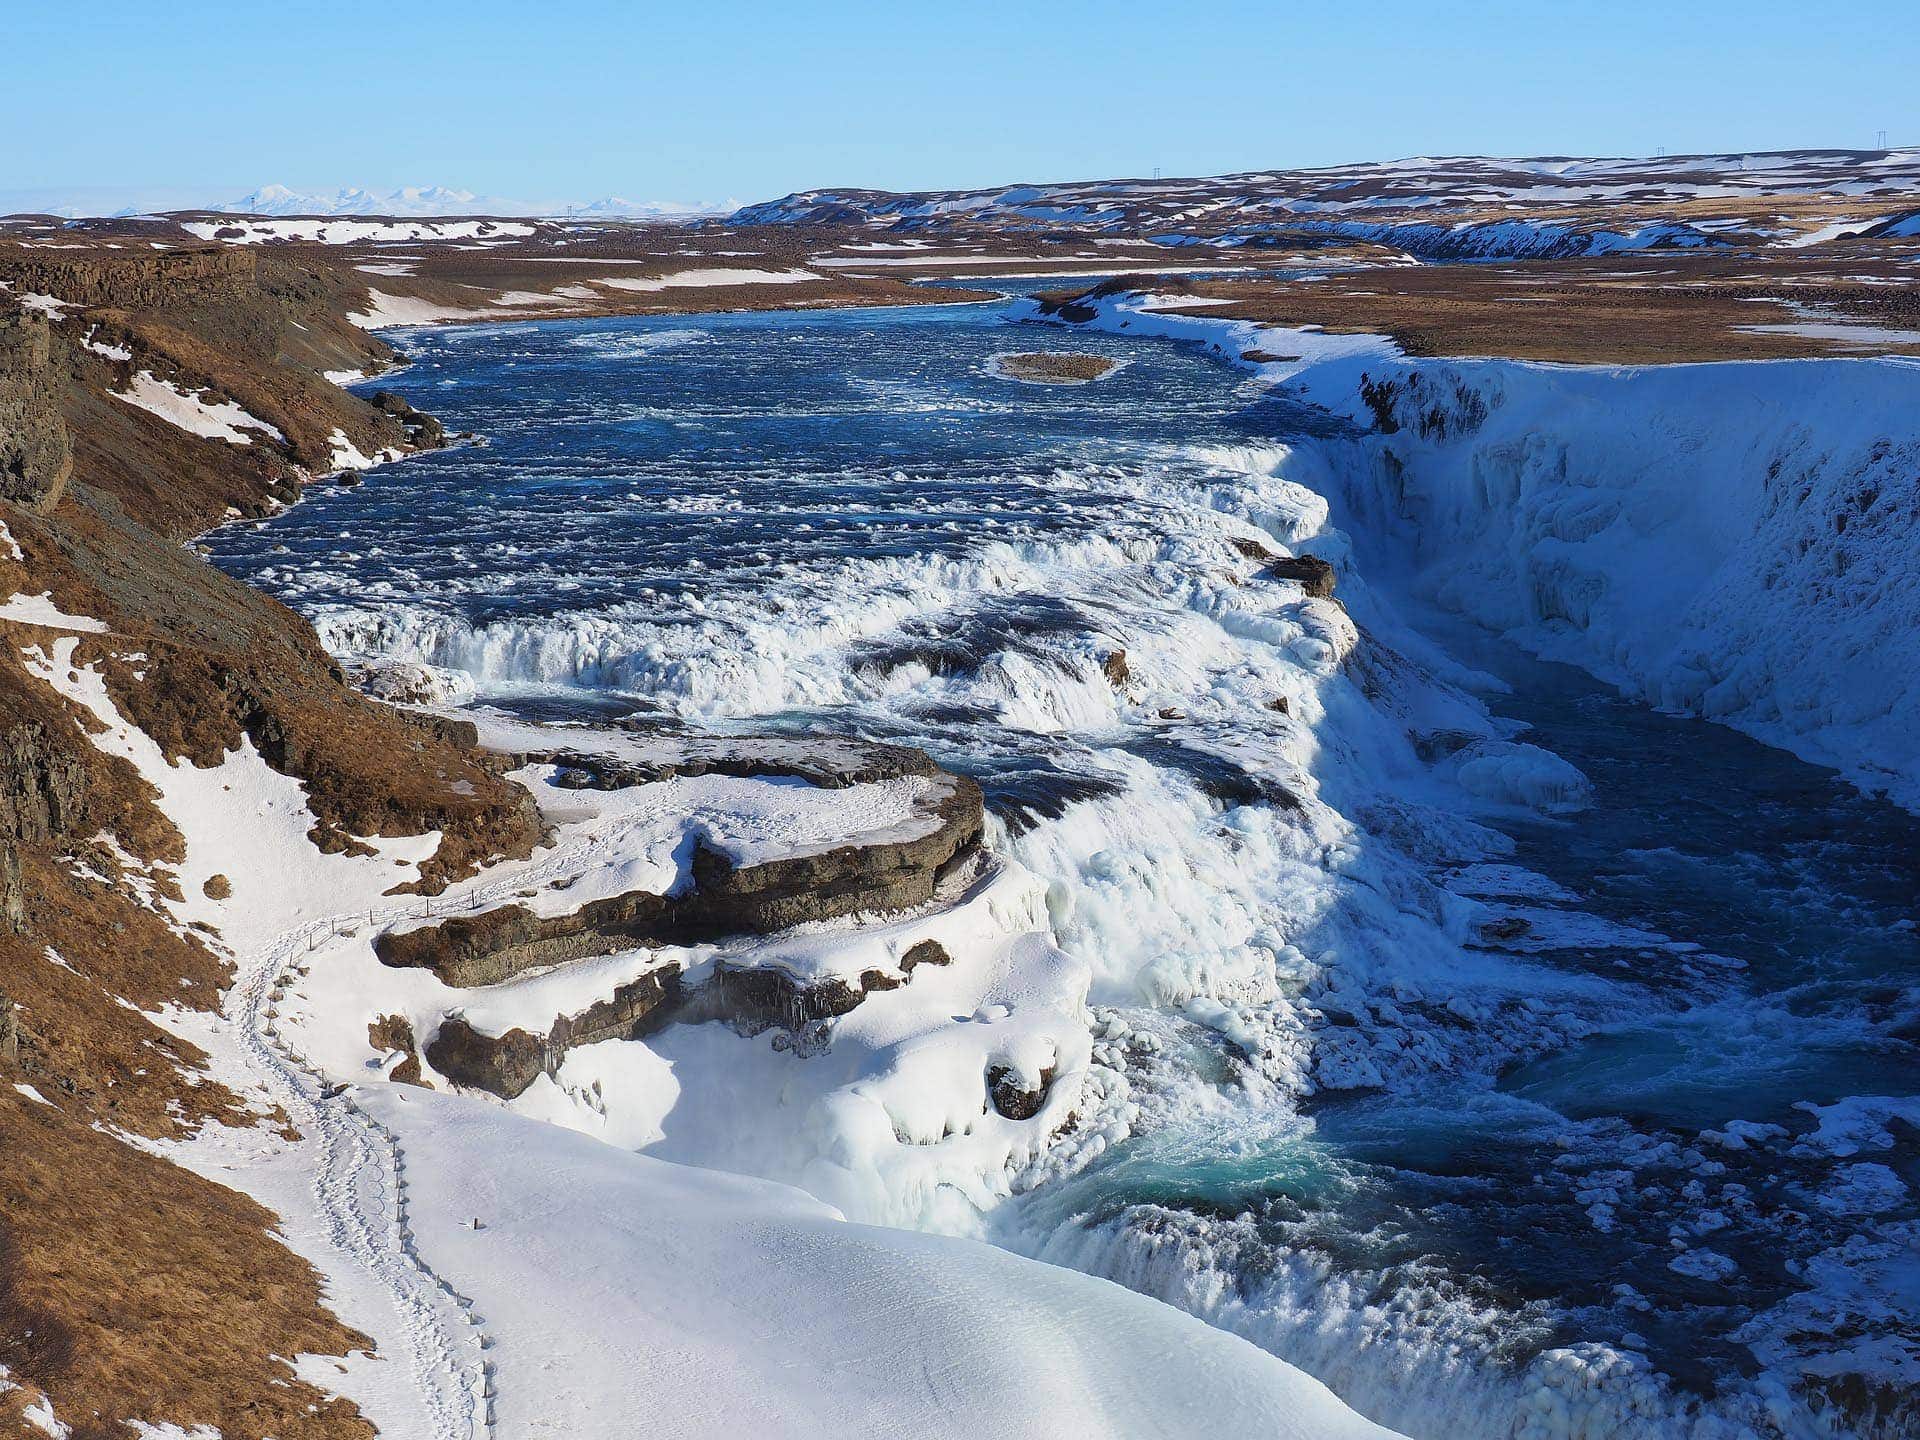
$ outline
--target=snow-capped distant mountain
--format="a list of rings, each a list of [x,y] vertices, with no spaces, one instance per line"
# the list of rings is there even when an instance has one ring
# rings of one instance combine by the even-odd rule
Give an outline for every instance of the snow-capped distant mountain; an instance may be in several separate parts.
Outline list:
[[[434,216],[475,213],[499,214],[499,206],[510,202],[484,199],[473,192],[441,186],[400,187],[386,193],[356,186],[321,192],[300,191],[284,185],[269,183],[236,200],[207,208],[229,213],[267,215],[340,215],[365,214]]]
[[[738,206],[732,200],[724,204],[663,201],[638,201],[610,195],[587,204],[559,208],[545,213],[638,218],[698,215],[722,215],[730,212]]]
[[[439,217],[465,215],[554,217],[573,214],[607,218],[646,218],[723,213],[731,206],[663,201],[637,201],[614,196],[584,203],[515,200],[443,186],[403,186],[386,192],[353,185],[330,191],[303,191],[271,183],[235,200],[204,207],[222,213],[274,216],[337,216],[358,215]]]

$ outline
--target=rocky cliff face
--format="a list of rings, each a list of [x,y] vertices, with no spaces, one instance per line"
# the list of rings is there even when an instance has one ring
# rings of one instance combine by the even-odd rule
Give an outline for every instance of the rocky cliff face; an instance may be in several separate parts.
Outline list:
[[[77,820],[87,811],[87,770],[68,739],[39,719],[14,719],[0,730],[0,835],[13,844],[43,842],[74,833]]]
[[[225,294],[240,294],[255,286],[258,256],[244,247],[210,246],[202,248],[155,251],[124,250],[79,252],[38,249],[12,251],[3,267],[18,289],[50,295],[75,306],[138,309],[164,308]]]
[[[52,362],[49,327],[43,317],[16,307],[9,310],[0,295],[0,499],[41,509],[56,503],[72,472],[72,448],[61,415],[57,374]]]

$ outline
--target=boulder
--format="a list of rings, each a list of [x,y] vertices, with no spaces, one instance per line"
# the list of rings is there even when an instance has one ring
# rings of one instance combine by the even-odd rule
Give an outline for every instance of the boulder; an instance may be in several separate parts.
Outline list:
[[[722,1020],[750,1033],[777,1026],[795,1033],[819,1021],[847,1015],[873,993],[890,991],[905,986],[915,969],[922,964],[944,966],[953,963],[950,953],[936,940],[919,941],[902,954],[895,971],[871,968],[861,973],[857,983],[843,977],[831,977],[810,984],[775,966],[738,966],[721,963],[699,997],[693,1018]]]
[[[1336,580],[1334,568],[1326,560],[1310,555],[1280,558],[1267,566],[1263,573],[1267,578],[1292,581],[1301,585],[1307,595],[1325,599],[1333,597]]]
[[[388,1078],[396,1082],[431,1088],[424,1079],[413,1027],[406,1017],[394,1013],[379,1017],[368,1025],[369,1044],[384,1054],[400,1051],[405,1058],[389,1072]]]
[[[421,448],[438,448],[446,444],[445,428],[434,417],[417,409],[402,397],[390,391],[383,390],[374,393],[369,401],[375,408],[399,421],[413,443]]]
[[[427,1047],[427,1058],[437,1071],[459,1086],[486,1090],[508,1099],[521,1095],[546,1069],[546,1047],[543,1039],[517,1027],[500,1036],[484,1035],[458,1016],[446,1018]]]

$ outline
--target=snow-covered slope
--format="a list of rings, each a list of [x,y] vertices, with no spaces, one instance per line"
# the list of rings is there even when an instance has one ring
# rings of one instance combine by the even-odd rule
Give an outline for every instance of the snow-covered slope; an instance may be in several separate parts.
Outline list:
[[[1920,149],[1880,151],[1809,151],[1616,159],[1431,157],[1303,170],[1278,170],[1196,179],[1112,179],[959,191],[891,192],[849,189],[804,191],[741,209],[731,218],[741,224],[867,224],[899,231],[936,230],[960,223],[1022,231],[1061,226],[1149,236],[1250,236],[1278,227],[1379,239],[1440,258],[1530,257],[1606,254],[1622,249],[1709,244],[1720,228],[1774,230],[1786,218],[1753,205],[1761,197],[1821,196],[1843,205],[1886,196],[1889,211],[1907,203],[1920,181]],[[1726,201],[1727,216],[1667,226],[1677,206],[1703,200]],[[1781,235],[1799,235],[1798,226],[1787,223]]]
[[[409,922],[418,898],[390,891],[436,849],[439,835],[369,840],[350,853],[321,854],[303,784],[271,769],[247,741],[212,768],[173,762],[118,709],[95,661],[76,654],[82,637],[106,634],[97,619],[64,614],[43,599],[14,607],[27,671],[92,716],[92,744],[134,766],[182,834],[177,893],[150,886],[150,903],[175,926],[198,925],[232,951],[236,974],[221,1016],[163,1010],[152,1017],[204,1048],[211,1073],[275,1125],[256,1129],[210,1126],[161,1153],[273,1207],[288,1243],[325,1273],[329,1303],[378,1346],[336,1367],[303,1361],[302,1373],[353,1399],[384,1434],[442,1440],[549,1435],[1055,1437],[1073,1430],[1113,1438],[1231,1433],[1294,1440],[1393,1440],[1306,1375],[1249,1343],[1119,1287],[971,1241],[859,1226],[800,1190],[652,1159],[490,1103],[378,1084],[328,1084],[301,1044],[366,1026],[340,982],[371,966],[374,929]],[[906,1124],[890,1102],[920,1100],[925,1123],[939,1131],[949,1111],[924,1082],[957,1062],[977,1085],[983,1044],[1018,1047],[1035,1022],[1004,1004],[953,1024],[954,995],[916,1008],[945,1022],[945,1033],[902,1040],[916,1083],[895,1085],[876,1063],[865,1087],[881,1104],[847,1104],[851,1133]],[[666,860],[645,850],[630,824],[597,849],[585,821],[556,812],[557,842],[530,861],[502,864],[459,889],[473,904],[554,882],[574,897]],[[757,817],[793,850],[840,839],[817,825],[844,817],[863,787],[816,793],[774,781],[711,777],[669,792],[678,825],[746,821],[694,793],[759,791]],[[987,981],[1021,1004],[1037,970],[1057,972],[1073,1011],[1086,977],[1049,946],[1030,943]],[[857,965],[869,931],[814,936],[815,945],[847,944]],[[899,817],[886,809],[852,818],[892,835]],[[1038,1016],[1071,1030],[1079,1016]]]
[[[492,1346],[495,1434],[679,1436],[944,1436],[977,1440],[1230,1435],[1283,1440],[1388,1440],[1390,1433],[1352,1413],[1316,1382],[1238,1338],[1105,1281],[1025,1260],[975,1242],[852,1224],[799,1190],[654,1160],[472,1100],[377,1086],[362,1101],[408,1155],[409,1223],[422,1258],[470,1301]]]

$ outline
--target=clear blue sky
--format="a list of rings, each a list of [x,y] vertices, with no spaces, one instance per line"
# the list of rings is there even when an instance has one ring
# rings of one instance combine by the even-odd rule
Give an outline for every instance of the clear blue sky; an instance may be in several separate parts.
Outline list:
[[[1870,145],[1883,127],[1894,142],[1920,142],[1920,9],[1913,0],[1688,0],[1543,3],[1238,3],[1082,3],[1078,0],[930,4],[829,0],[783,4],[682,0],[669,5],[527,0],[235,3],[224,0],[7,0],[7,77],[0,89],[0,191],[93,186],[233,191],[276,180],[300,188],[441,183],[519,199],[757,199],[819,184],[919,188],[1142,173],[1193,174],[1441,153],[1571,154]]]

